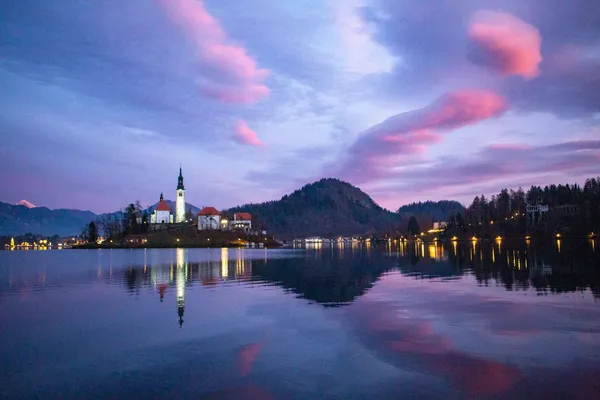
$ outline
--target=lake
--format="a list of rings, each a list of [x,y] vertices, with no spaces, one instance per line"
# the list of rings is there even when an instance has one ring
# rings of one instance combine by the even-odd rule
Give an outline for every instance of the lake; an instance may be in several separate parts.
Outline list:
[[[55,398],[344,399],[470,399],[477,398],[594,399],[600,390],[600,259],[596,242],[553,242],[545,246],[508,248],[501,243],[472,243],[360,246],[284,250],[201,249],[0,251],[0,398]]]

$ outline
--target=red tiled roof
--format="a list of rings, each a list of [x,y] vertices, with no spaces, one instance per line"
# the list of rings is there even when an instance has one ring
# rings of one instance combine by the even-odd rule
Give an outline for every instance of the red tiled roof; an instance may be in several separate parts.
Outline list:
[[[252,218],[251,214],[245,212],[241,212],[239,213],[235,213],[234,216],[234,220],[251,220]]]
[[[164,200],[160,200],[156,208],[156,211],[168,211],[170,212],[171,210],[167,204]]]
[[[210,207],[204,207],[199,213],[198,211],[198,215],[211,216],[219,215],[221,214],[216,208],[212,207],[208,206]]]

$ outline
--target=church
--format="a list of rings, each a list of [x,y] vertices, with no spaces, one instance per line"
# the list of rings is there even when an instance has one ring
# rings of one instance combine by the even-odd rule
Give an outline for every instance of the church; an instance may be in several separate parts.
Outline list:
[[[159,202],[150,217],[150,224],[181,223],[185,222],[186,208],[184,182],[182,172],[182,168],[180,167],[178,182],[176,190],[176,196],[175,211],[174,215],[168,204],[164,200],[163,194],[161,192]]]
[[[211,206],[205,207],[197,213],[197,228],[199,231],[204,230],[233,230],[247,232],[252,231],[252,216],[246,212],[233,213],[233,220],[229,220],[220,212],[215,208]],[[182,168],[180,167],[176,191],[175,212],[170,208],[169,204],[165,201],[162,192],[160,196],[159,202],[150,216],[150,223],[153,229],[163,229],[162,224],[167,224],[191,222],[186,220],[186,207],[184,181],[182,173]]]

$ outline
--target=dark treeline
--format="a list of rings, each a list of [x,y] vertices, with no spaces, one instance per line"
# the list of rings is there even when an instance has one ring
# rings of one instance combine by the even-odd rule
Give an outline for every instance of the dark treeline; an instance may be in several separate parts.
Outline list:
[[[81,238],[91,243],[95,242],[98,237],[102,235],[105,239],[116,240],[120,240],[126,236],[132,234],[148,233],[149,229],[149,215],[148,210],[143,208],[138,200],[134,203],[131,203],[120,212],[109,214],[105,214],[95,221],[91,222],[82,228]]]
[[[463,214],[459,213],[451,215],[449,219],[448,234],[474,234],[482,237],[495,235],[512,236],[531,234],[562,234],[576,236],[585,236],[594,231],[600,231],[600,177],[587,179],[583,187],[577,184],[553,185],[543,187],[533,186],[526,192],[521,188],[514,190],[503,189],[497,194],[488,199],[483,195],[477,196]],[[548,206],[548,211],[534,216],[527,214],[527,205],[534,206],[539,205]]]

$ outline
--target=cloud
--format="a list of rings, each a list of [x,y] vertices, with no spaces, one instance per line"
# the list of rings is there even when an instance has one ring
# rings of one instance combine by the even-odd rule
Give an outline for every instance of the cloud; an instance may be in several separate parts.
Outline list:
[[[463,188],[469,185],[484,183],[495,192],[506,186],[513,187],[520,180],[525,179],[532,183],[538,181],[555,182],[558,177],[567,177],[594,176],[600,173],[600,140],[581,140],[564,142],[541,146],[535,146],[522,144],[502,145],[490,145],[471,155],[443,157],[432,163],[409,168],[393,176],[401,182],[384,189],[386,193],[400,193],[409,190],[415,194],[432,192],[450,188]],[[473,187],[471,192],[465,191],[461,193],[468,201],[473,195]],[[548,179],[548,175],[552,175],[553,179]],[[545,175],[546,179],[539,179]]]
[[[199,0],[160,0],[169,14],[178,25],[185,30],[195,46],[199,63],[209,72],[199,79],[200,90],[207,95],[224,102],[235,103],[252,103],[269,94],[269,89],[263,82],[269,74],[268,70],[258,68],[256,62],[247,54],[247,50],[240,45],[231,43],[226,33],[219,22],[207,11],[203,1]]]
[[[468,35],[474,48],[471,58],[475,63],[488,67],[505,76],[520,75],[525,78],[533,78],[539,75],[539,65],[542,61],[541,48],[541,37],[538,30],[515,16],[504,12],[485,10],[480,10],[473,15],[468,29]]]
[[[241,144],[249,146],[258,147],[265,145],[259,138],[257,134],[253,130],[249,128],[247,124],[244,120],[241,120],[236,123],[235,129],[235,133],[232,138],[235,141]]]
[[[587,117],[600,111],[600,60],[592,57],[572,57],[567,67],[555,65],[557,60],[566,61],[562,50],[566,47],[577,48],[581,54],[598,54],[600,31],[600,8],[596,3],[585,0],[574,0],[570,2],[558,0],[464,0],[459,2],[447,0],[433,0],[425,2],[418,0],[377,0],[363,10],[362,15],[374,28],[374,39],[400,61],[391,73],[372,78],[369,83],[378,89],[377,96],[392,101],[401,93],[412,98],[443,92],[455,87],[492,87],[509,101],[513,109],[529,113],[539,111],[548,112],[567,119]],[[479,20],[472,18],[482,9],[502,9],[501,14],[511,15],[519,24],[508,23],[522,33],[517,43],[509,42],[507,38],[517,38],[516,34],[498,38],[488,29],[485,42],[475,42],[470,36],[468,26]],[[512,75],[523,76],[530,75],[538,78],[497,80],[495,74],[489,74],[490,68],[497,72],[513,71]],[[537,36],[543,39],[543,62],[535,62]],[[465,58],[466,48],[471,50]],[[522,36],[527,39],[521,44]],[[516,57],[522,54],[526,59]],[[500,43],[507,47],[497,47]],[[489,68],[479,68],[482,64]],[[525,60],[528,64],[519,64]]]
[[[386,72],[391,71],[396,61],[383,46],[373,40],[371,29],[366,20],[360,17],[359,10],[365,6],[365,0],[336,0],[331,3],[333,18],[338,30],[341,39],[344,57],[349,71],[359,74],[366,74]]]
[[[363,182],[389,174],[392,168],[399,166],[400,160],[406,162],[410,156],[421,154],[425,152],[428,146],[442,140],[441,133],[476,123],[486,119],[501,116],[506,110],[506,104],[503,98],[493,92],[481,90],[458,90],[444,95],[430,105],[418,110],[411,111],[395,115],[363,132],[355,142],[350,146],[338,174],[357,182]]]

